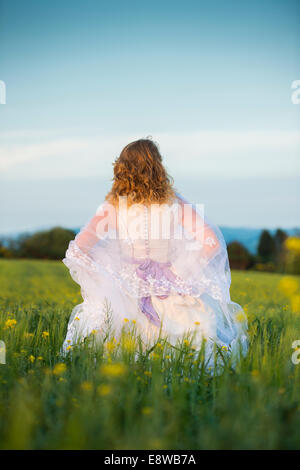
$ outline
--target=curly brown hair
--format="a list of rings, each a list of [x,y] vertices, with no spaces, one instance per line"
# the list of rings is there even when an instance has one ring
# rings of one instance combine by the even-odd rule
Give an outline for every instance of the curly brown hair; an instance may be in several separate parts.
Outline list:
[[[137,203],[147,204],[152,203],[170,203],[175,197],[175,192],[173,188],[173,180],[168,174],[162,163],[162,157],[156,144],[151,139],[140,139],[126,145],[121,152],[120,156],[114,161],[114,175],[112,188],[106,197],[107,201],[114,205],[117,205],[119,196],[127,196],[127,201],[129,205]]]

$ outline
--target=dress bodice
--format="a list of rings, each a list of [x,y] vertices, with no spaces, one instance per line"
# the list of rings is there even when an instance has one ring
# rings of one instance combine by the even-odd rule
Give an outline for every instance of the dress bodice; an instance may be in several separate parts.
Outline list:
[[[167,262],[170,254],[170,240],[172,236],[172,226],[173,220],[170,214],[169,206],[153,209],[149,206],[144,206],[136,208],[134,213],[128,214],[125,221],[124,214],[119,215],[123,219],[119,222],[123,224],[123,228],[126,233],[126,238],[122,239],[120,244],[122,253],[125,257],[131,257],[135,259],[151,259],[160,262]]]

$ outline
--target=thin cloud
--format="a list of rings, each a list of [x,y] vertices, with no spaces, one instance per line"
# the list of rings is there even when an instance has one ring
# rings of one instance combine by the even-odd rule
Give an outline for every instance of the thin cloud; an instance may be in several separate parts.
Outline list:
[[[257,176],[257,174],[276,176],[294,176],[299,173],[299,166],[298,159],[300,147],[300,136],[298,132],[280,131],[227,132],[221,131],[201,131],[189,133],[153,133],[151,138],[158,143],[166,163],[171,172],[193,176],[194,172],[209,176],[220,175],[237,177],[240,175]],[[30,143],[19,142],[25,134],[21,132],[12,142],[0,145],[0,168],[3,175],[10,179],[38,178],[42,177],[55,178],[64,177],[73,178],[95,175],[95,164],[97,169],[96,174],[106,177],[111,175],[111,164],[122,148],[130,141],[141,137],[141,135],[118,135],[114,136],[55,138],[50,140],[45,133],[42,142],[37,140],[42,136],[38,133],[34,143],[34,133],[30,139]]]

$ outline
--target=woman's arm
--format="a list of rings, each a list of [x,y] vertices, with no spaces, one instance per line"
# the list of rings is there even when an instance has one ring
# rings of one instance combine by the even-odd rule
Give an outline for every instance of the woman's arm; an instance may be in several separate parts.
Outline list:
[[[77,245],[81,250],[87,254],[100,239],[104,237],[105,234],[109,232],[109,230],[115,230],[117,225],[117,212],[115,209],[115,207],[110,204],[105,202],[104,204],[99,207],[96,214],[90,221],[79,233],[76,237],[75,241]]]
[[[199,241],[203,243],[202,253],[209,258],[213,257],[220,248],[220,243],[215,233],[211,227],[204,222],[204,220],[189,203],[186,202],[181,196],[177,195],[177,199],[179,204],[179,222],[186,231],[192,235],[195,241]],[[184,208],[185,204],[189,204],[188,210]]]

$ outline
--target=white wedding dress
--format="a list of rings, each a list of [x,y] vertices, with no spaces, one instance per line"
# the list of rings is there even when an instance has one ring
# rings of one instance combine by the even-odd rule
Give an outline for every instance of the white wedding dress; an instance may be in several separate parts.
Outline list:
[[[229,354],[247,353],[247,321],[240,306],[231,301],[229,291],[231,280],[226,244],[220,231],[205,219],[194,206],[186,213],[192,216],[187,218],[185,211],[188,202],[178,195],[174,205],[155,206],[156,213],[151,207],[139,205],[122,210],[121,205],[118,212],[107,203],[102,204],[95,215],[70,244],[63,262],[69,269],[72,277],[81,287],[83,302],[73,309],[63,347],[64,351],[93,333],[104,333],[109,315],[110,328],[117,338],[125,324],[134,326],[145,344],[153,343],[159,337],[165,337],[171,345],[176,345],[184,335],[189,335],[195,348],[200,348],[204,338],[208,362],[212,364],[212,353],[216,345]]]

